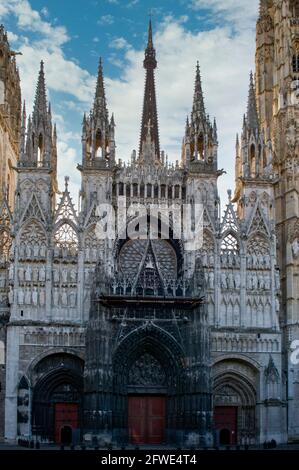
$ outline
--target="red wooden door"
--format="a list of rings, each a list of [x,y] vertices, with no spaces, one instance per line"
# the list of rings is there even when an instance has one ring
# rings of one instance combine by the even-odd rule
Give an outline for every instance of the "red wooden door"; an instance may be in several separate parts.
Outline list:
[[[166,401],[164,396],[129,396],[128,415],[129,433],[131,442],[135,444],[158,444],[162,443],[164,439],[165,424]]]
[[[61,430],[68,425],[72,430],[78,428],[78,404],[66,403],[55,403],[55,442],[59,444],[61,441]]]
[[[220,439],[220,444],[231,444],[233,445],[237,443],[237,407],[231,406],[233,407],[227,406],[221,406],[215,407],[214,416],[214,421],[216,429],[219,433]]]

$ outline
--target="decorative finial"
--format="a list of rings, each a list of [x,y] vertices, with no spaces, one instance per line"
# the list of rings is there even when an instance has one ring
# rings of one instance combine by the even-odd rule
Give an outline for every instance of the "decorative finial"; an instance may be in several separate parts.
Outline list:
[[[69,176],[65,176],[65,187],[66,191],[68,188],[69,178],[70,180]]]

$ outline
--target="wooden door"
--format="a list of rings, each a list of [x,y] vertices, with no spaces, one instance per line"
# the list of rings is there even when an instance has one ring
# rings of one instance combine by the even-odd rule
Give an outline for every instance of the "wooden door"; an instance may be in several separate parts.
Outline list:
[[[129,434],[131,442],[135,444],[160,444],[164,441],[165,427],[166,400],[164,396],[129,396],[128,414]]]
[[[68,403],[55,403],[55,441],[58,445],[61,443],[61,438],[62,430],[68,427],[73,430],[78,428],[78,404]]]
[[[229,444],[233,445],[237,443],[237,414],[238,408],[235,406],[215,406],[214,416],[215,428],[219,432],[219,436],[220,444],[224,445]]]

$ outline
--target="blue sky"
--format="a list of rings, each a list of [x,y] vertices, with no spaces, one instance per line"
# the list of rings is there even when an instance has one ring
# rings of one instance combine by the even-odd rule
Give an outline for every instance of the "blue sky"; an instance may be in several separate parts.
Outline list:
[[[154,27],[154,40],[157,51],[158,67],[156,77],[161,146],[173,161],[179,159],[186,115],[191,111],[196,60],[200,61],[207,112],[217,119],[219,134],[219,167],[225,169],[228,173],[218,182],[223,206],[226,201],[226,188],[234,188],[234,150],[236,133],[241,129],[242,116],[246,108],[249,73],[254,66],[255,34],[255,24],[259,0],[153,0],[149,1],[141,0],[63,0],[0,0],[0,19],[8,30],[11,46],[23,54],[17,57],[21,76],[23,97],[27,103],[27,109],[31,110],[40,59],[44,59],[48,90],[58,131],[58,167],[60,186],[66,173],[71,177],[71,189],[75,200],[80,186],[80,176],[75,164],[81,160],[80,134],[83,113],[90,109],[94,93],[97,66],[99,55],[103,57],[109,111],[115,114],[116,125],[117,157],[125,160],[129,158],[132,150],[138,146],[144,79],[142,64],[149,14],[151,10]]]

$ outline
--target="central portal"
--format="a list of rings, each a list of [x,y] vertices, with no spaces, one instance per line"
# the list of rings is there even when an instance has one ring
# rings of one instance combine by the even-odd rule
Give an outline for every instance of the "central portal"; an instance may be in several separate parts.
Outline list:
[[[137,395],[139,396],[129,396],[128,401],[128,414],[129,434],[131,443],[136,444],[162,444],[165,439],[165,427],[166,405],[166,400],[165,396]]]

